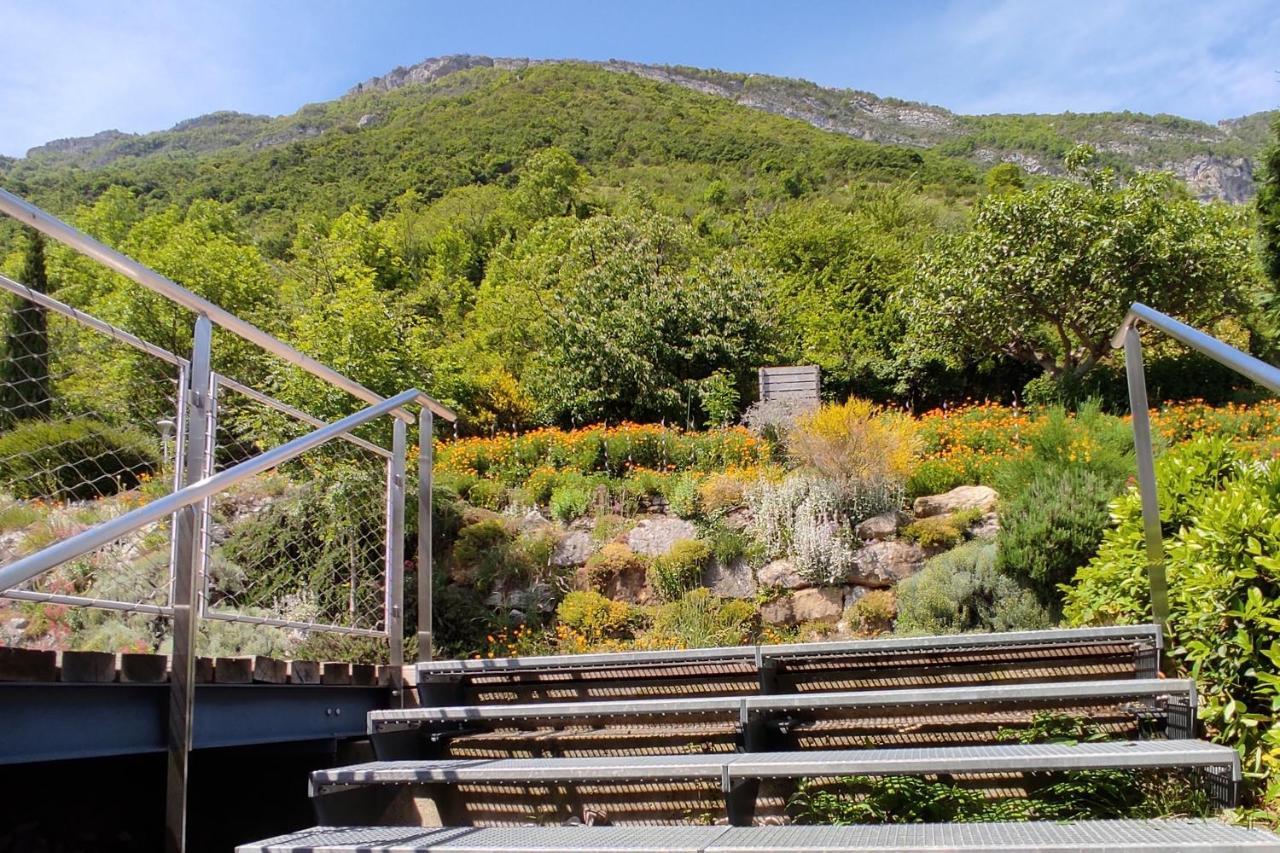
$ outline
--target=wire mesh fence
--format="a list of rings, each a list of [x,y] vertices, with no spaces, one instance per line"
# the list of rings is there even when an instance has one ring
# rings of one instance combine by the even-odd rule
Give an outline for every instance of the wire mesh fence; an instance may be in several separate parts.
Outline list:
[[[206,502],[202,514],[205,547],[203,577],[203,615],[217,619],[255,622],[297,629],[380,636],[386,628],[387,481],[390,452],[370,442],[350,435],[307,452],[283,465],[245,481]],[[236,383],[218,377],[215,381],[215,428],[208,473],[216,472],[311,431],[320,421]]]
[[[2,280],[3,341],[0,345],[0,567],[173,491],[179,476],[180,398],[186,372],[182,359],[6,280]],[[162,635],[165,627],[155,621],[169,606],[171,523],[169,519],[149,525],[6,592],[0,606],[6,641],[27,644],[141,646]],[[112,618],[68,609],[79,604],[132,614]]]

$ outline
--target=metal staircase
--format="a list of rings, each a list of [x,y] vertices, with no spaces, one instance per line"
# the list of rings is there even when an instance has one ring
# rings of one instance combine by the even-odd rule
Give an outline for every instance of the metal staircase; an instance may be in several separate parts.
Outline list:
[[[1194,739],[1195,683],[1158,677],[1162,635],[1156,625],[773,646],[424,663],[418,665],[420,707],[370,712],[368,723],[375,761],[314,772],[309,783],[320,827],[240,847],[241,851],[546,850],[1280,850],[1280,836],[1210,820],[1136,820],[829,827],[784,825],[786,801],[800,779],[895,775],[943,778],[994,792],[1016,791],[1026,775],[1101,769],[1183,774],[1203,785],[1216,806],[1235,806],[1242,778],[1234,750]],[[1110,737],[1097,742],[1017,743],[1007,737],[1046,712],[1086,717]]]

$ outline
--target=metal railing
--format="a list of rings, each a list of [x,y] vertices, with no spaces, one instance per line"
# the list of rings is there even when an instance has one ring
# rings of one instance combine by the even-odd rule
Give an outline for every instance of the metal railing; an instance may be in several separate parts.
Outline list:
[[[130,510],[126,501],[84,529],[12,555],[15,559],[0,565],[0,597],[120,610],[167,618],[172,638],[166,840],[168,850],[185,850],[187,772],[193,715],[195,654],[199,618],[244,622],[268,629],[292,629],[386,638],[395,688],[403,658],[403,590],[407,425],[416,420],[407,407],[418,406],[418,656],[431,659],[431,472],[434,417],[455,421],[453,412],[416,388],[387,399],[241,318],[2,189],[0,211],[194,314],[191,355],[183,358],[11,279],[0,279],[0,287],[39,310],[35,322],[54,317],[75,330],[130,349],[173,371],[172,393],[149,395],[166,403],[161,421],[172,425],[173,453],[165,453],[163,493]],[[312,473],[342,463],[357,473],[351,501],[340,525],[288,528],[298,539],[254,551],[237,550],[235,524],[252,522],[255,508],[289,502],[309,510],[314,496],[286,482],[285,492],[243,512],[215,504],[266,473],[307,466],[306,454],[318,454]],[[363,410],[330,424],[212,370],[213,329],[216,325],[257,346],[263,352],[368,405]],[[142,530],[146,533],[151,600],[131,601],[125,595],[76,594],[98,586],[40,588],[43,581],[112,549],[133,548]],[[288,427],[233,442],[218,443],[232,421],[219,421],[218,402],[225,393],[284,418]],[[346,559],[325,562],[325,576],[310,584],[295,582],[308,568],[297,564],[302,537],[341,543]],[[147,497],[134,483],[158,467],[144,446],[135,467],[115,459],[100,491]],[[10,396],[20,402],[45,392],[30,411],[45,416],[57,402],[75,395],[48,393],[51,377],[42,373],[32,381],[18,379]],[[96,390],[117,390],[90,353],[81,358],[77,368]],[[381,417],[392,417],[390,449],[353,432]],[[67,494],[94,496],[93,468],[71,477]],[[119,394],[122,419],[139,418],[143,399],[127,390]],[[58,494],[60,465],[41,472],[41,490]],[[340,587],[344,594],[322,602],[316,595],[318,587]],[[109,559],[94,570],[105,577],[113,567]],[[100,413],[81,407],[70,410],[81,417]],[[262,583],[259,570],[270,567],[271,583]],[[47,351],[31,363],[51,364]],[[284,615],[271,611],[289,601]]]
[[[1163,332],[1181,343],[1274,392],[1280,393],[1280,370],[1211,336],[1140,303],[1133,303],[1111,343],[1113,348],[1124,348],[1127,383],[1131,408],[1149,582],[1154,620],[1163,627],[1169,616],[1168,591],[1154,462],[1154,454],[1142,346],[1137,326],[1141,322]]]

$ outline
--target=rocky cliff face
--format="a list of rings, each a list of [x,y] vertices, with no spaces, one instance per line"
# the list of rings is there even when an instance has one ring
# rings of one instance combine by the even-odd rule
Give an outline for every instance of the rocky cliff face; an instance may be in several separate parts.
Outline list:
[[[684,67],[613,60],[587,63],[607,70],[683,87],[749,107],[799,120],[824,130],[884,144],[930,147],[945,144],[968,146],[969,156],[982,163],[1013,162],[1032,174],[1062,174],[1061,157],[1015,144],[993,145],[983,132],[993,122],[1007,117],[963,116],[937,106],[888,98],[856,90],[825,88],[803,80]],[[1217,126],[1181,119],[1124,113],[1066,117],[1032,116],[1015,118],[1038,122],[1059,135],[1064,145],[1087,141],[1115,160],[1139,170],[1166,169],[1181,177],[1200,200],[1248,201],[1254,194],[1253,159],[1266,137],[1269,113],[1222,121]],[[384,91],[414,84],[436,82],[452,74],[478,67],[517,70],[549,60],[458,55],[430,59],[356,85],[349,94]]]

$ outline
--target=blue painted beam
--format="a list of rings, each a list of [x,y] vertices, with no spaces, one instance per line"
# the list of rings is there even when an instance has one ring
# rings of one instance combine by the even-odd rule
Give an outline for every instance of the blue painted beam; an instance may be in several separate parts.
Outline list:
[[[0,764],[6,764],[159,752],[166,750],[168,684],[90,684],[0,683]],[[202,684],[197,686],[193,738],[195,749],[364,736],[368,711],[388,708],[391,696],[387,687],[304,685],[252,685]]]

